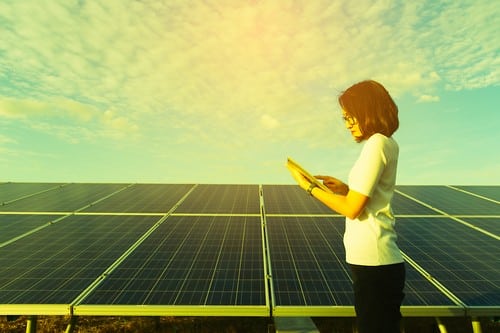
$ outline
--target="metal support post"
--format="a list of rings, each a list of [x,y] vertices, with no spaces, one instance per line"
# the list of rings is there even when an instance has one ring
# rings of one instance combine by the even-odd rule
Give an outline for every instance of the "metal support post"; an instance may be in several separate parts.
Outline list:
[[[475,317],[472,317],[471,324],[472,322],[473,333],[482,333],[482,331],[479,318]]]
[[[33,315],[34,316],[29,316],[27,320],[26,333],[36,333],[37,325],[37,316]]]
[[[70,321],[67,326],[65,333],[72,333],[77,323],[78,319],[78,317],[76,316],[71,316]]]
[[[442,322],[439,317],[435,317],[436,322],[438,327],[439,332],[442,333],[447,333],[447,330],[445,326]]]

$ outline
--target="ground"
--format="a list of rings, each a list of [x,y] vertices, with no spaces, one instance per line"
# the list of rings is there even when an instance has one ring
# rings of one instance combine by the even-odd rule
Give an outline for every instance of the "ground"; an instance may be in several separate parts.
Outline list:
[[[81,333],[151,333],[155,332],[162,333],[252,333],[256,332],[269,333],[274,333],[274,328],[272,322],[269,318],[231,317],[79,317],[74,333]],[[353,318],[312,318],[321,333],[352,333]],[[59,316],[39,316],[37,322],[37,333],[64,332],[69,321],[69,317]],[[404,327],[405,333],[433,333],[438,332],[433,318],[404,318]],[[448,333],[466,333],[473,332],[469,318],[442,318],[442,322],[446,325]],[[0,332],[12,333],[25,332],[27,317],[10,318],[9,322],[4,315],[0,320]],[[482,321],[482,333],[500,333],[500,321],[485,317]]]

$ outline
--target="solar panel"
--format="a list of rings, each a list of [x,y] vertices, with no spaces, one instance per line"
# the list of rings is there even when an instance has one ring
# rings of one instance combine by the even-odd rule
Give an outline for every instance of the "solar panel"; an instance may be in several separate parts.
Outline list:
[[[470,217],[461,217],[460,219],[475,226],[480,228],[500,237],[500,218],[498,217],[494,218]]]
[[[291,316],[354,316],[350,270],[345,262],[343,243],[344,220],[294,185],[122,184],[66,184],[0,183],[0,197],[4,203],[0,208],[0,314],[192,315]],[[499,311],[499,220],[498,187],[399,186],[393,202],[401,248],[407,262],[406,297],[401,311],[406,315],[490,315]]]
[[[0,207],[0,211],[23,212],[72,212],[83,208],[90,204],[111,194],[119,190],[124,189],[126,185],[122,184],[70,184],[56,188],[16,200]]]
[[[402,192],[448,214],[453,215],[500,215],[500,204],[493,202],[444,186],[399,186],[398,189]]]
[[[345,262],[345,253],[343,245],[344,218],[319,217],[267,217],[267,228],[269,236],[269,248],[274,299],[273,312],[277,315],[301,314],[308,316],[333,316],[354,315],[354,299],[349,267]],[[463,309],[440,291],[411,266],[407,264],[406,296],[403,305],[403,312],[425,314],[442,312],[463,314]]]
[[[393,210],[396,215],[435,215],[440,214],[432,209],[422,205],[407,197],[397,192],[395,192],[391,203]]]
[[[255,185],[208,185],[198,185],[196,188],[176,210],[175,213],[206,213],[239,214],[260,214],[259,186]]]
[[[266,211],[267,214],[308,215],[322,214],[331,215],[337,214],[307,194],[299,187],[293,185],[264,185],[263,187]],[[407,214],[416,215],[437,215],[437,212],[410,199],[398,193],[395,193],[392,201],[393,209],[398,215],[403,215]]]
[[[178,184],[136,184],[81,211],[84,212],[117,213],[167,213],[194,185]]]
[[[4,183],[0,185],[0,204],[4,205],[8,202],[38,193],[63,186],[65,184],[59,183]]]
[[[263,258],[261,222],[260,217],[250,216],[171,216],[151,235],[79,305],[75,306],[75,313],[86,313],[101,314],[111,310],[105,306],[141,305],[143,315],[148,313],[148,306],[153,306],[150,311],[158,311],[158,306],[163,307],[166,314],[173,310],[179,315],[179,305],[185,311],[182,315],[191,315],[202,306],[205,315],[213,311],[218,312],[220,306],[227,306],[226,315],[233,313],[244,316],[257,313],[266,316],[269,312],[269,307],[266,303],[266,285]]]
[[[324,205],[305,193],[300,187],[293,185],[263,185],[264,201],[267,214],[308,214],[306,215],[315,214],[326,214],[331,215],[335,213]]]
[[[0,304],[70,304],[72,300],[92,282],[158,220],[158,217],[118,216],[69,216],[65,220],[23,238],[2,248],[2,255],[0,259]]]
[[[401,218],[398,227],[400,238],[400,246],[402,250],[417,262],[431,275],[439,281],[469,307],[491,307],[500,305],[500,250],[498,240],[447,218]]]
[[[60,217],[55,215],[0,215],[0,246],[1,248],[3,243],[20,236],[35,229],[45,226],[49,223]]]
[[[345,266],[340,262],[344,261],[343,255],[342,240],[337,234],[340,230],[342,223],[341,219],[327,218],[267,217],[267,225],[273,285],[276,299],[276,306],[335,305],[352,305],[352,286]]]
[[[474,194],[479,195],[498,201],[500,201],[500,186],[457,186],[455,187],[469,192]]]

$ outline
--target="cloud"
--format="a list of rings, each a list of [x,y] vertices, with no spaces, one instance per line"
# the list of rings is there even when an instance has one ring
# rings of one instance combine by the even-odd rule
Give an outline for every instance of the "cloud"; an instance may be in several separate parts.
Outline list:
[[[439,96],[427,95],[424,94],[419,97],[418,102],[422,103],[429,102],[438,102],[440,101],[440,97]]]
[[[265,129],[274,129],[280,126],[280,124],[278,120],[266,114],[261,117],[261,123]]]
[[[500,83],[498,48],[500,41],[495,28],[499,25],[499,9],[493,1],[424,2],[358,1],[297,1],[292,3],[232,1],[65,1],[35,1],[0,2],[0,27],[2,35],[0,67],[0,116],[27,121],[45,116],[48,128],[66,138],[66,133],[76,129],[83,139],[91,140],[80,124],[92,126],[99,137],[121,140],[130,133],[147,137],[149,132],[158,133],[157,142],[206,142],[223,146],[227,135],[234,144],[244,145],[258,134],[262,141],[281,138],[323,141],[331,133],[319,134],[318,123],[330,118],[337,109],[336,94],[354,82],[368,78],[380,79],[395,96],[410,93],[420,102],[437,101],[436,86],[442,85],[454,90],[479,88]],[[61,122],[50,123],[62,117],[68,120],[66,132]],[[342,125],[335,123],[323,128],[340,130]],[[261,127],[275,130],[259,132]]]
[[[44,113],[47,109],[46,104],[38,101],[32,100],[27,100],[21,101],[14,99],[9,98],[0,99],[0,116],[3,117],[13,119],[25,118],[31,115],[36,114],[40,114]]]
[[[29,99],[4,98],[0,98],[0,118],[21,121],[28,124],[32,128],[42,132],[56,136],[67,142],[74,144],[84,141],[88,141],[95,142],[101,139],[118,139],[129,138],[137,136],[138,126],[125,116],[118,113],[115,110],[109,109],[104,112],[100,112],[96,107],[86,104],[64,98],[56,97],[46,101]]]
[[[16,143],[16,140],[13,139],[4,135],[1,135],[0,133],[0,146],[1,144],[10,143]]]

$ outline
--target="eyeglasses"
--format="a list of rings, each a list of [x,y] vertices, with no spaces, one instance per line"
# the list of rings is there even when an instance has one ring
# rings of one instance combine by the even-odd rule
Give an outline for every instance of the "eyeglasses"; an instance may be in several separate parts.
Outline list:
[[[347,115],[343,115],[342,117],[343,121],[347,123],[349,126],[353,126],[357,122],[355,118],[351,116]]]

